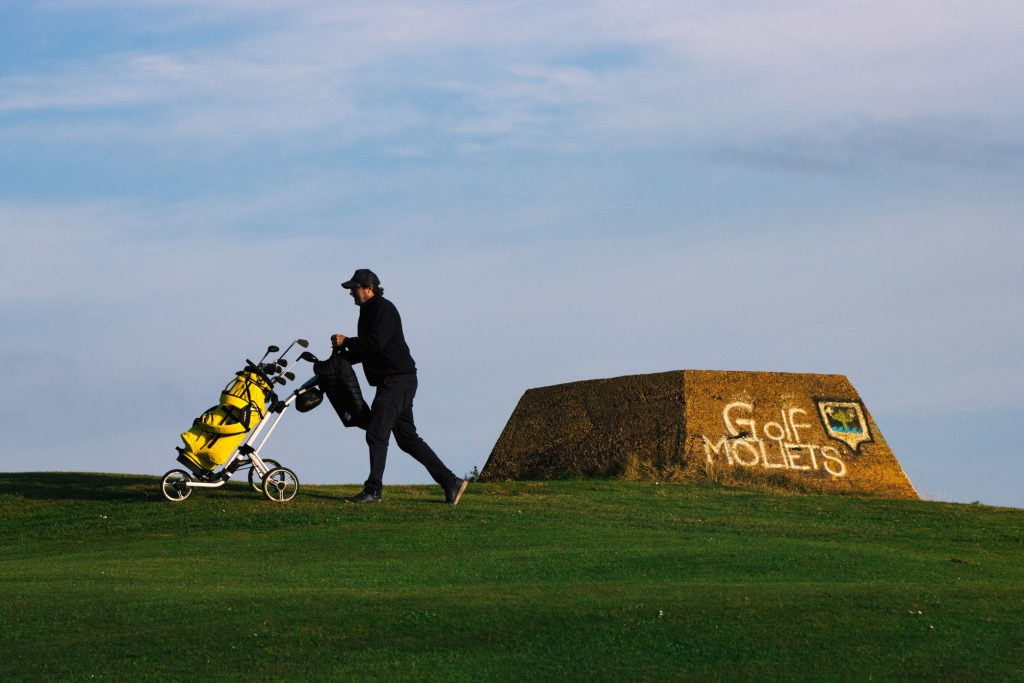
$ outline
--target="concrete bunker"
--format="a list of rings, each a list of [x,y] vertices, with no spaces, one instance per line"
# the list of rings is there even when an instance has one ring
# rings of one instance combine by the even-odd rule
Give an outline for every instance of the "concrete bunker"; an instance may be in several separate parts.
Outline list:
[[[711,476],[739,483],[767,478],[797,490],[865,494],[896,498],[919,498],[853,385],[842,375],[763,372],[683,370],[576,382],[526,390],[481,471],[480,481],[553,479],[575,477],[684,480]]]

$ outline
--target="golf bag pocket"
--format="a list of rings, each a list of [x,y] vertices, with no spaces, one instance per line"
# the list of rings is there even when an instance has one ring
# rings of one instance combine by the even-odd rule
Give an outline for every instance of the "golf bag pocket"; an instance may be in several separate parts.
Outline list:
[[[242,442],[249,431],[265,415],[267,398],[271,395],[271,386],[257,372],[242,372],[236,374],[235,378],[226,386],[220,397],[220,404],[209,409],[193,422],[192,428],[180,436],[186,447],[179,449],[180,457],[191,463],[200,470],[209,471],[226,462],[234,451]]]
[[[316,387],[312,387],[303,391],[297,395],[295,403],[296,410],[301,413],[305,413],[310,411],[317,407],[323,401],[323,391]]]

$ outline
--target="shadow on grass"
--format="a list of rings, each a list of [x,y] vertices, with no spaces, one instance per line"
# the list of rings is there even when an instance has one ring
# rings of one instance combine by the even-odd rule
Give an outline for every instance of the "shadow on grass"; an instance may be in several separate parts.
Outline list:
[[[328,500],[340,502],[345,502],[345,495],[353,495],[352,493],[342,494],[344,493],[332,494],[315,491],[310,491],[308,488],[304,487],[299,490],[297,495],[306,498],[312,498]]]
[[[0,495],[6,496],[13,495],[31,499],[54,500],[89,500],[164,501],[159,489],[159,480],[151,476],[93,473],[38,472],[21,473],[0,473]]]
[[[351,491],[335,493],[329,493],[321,491],[315,491],[308,488],[300,488],[298,495],[303,498],[310,498],[340,502],[355,508],[360,507],[360,504],[349,503],[345,498],[359,492],[359,487],[353,487]],[[446,504],[443,498],[435,499],[401,499],[402,505],[414,504],[427,505]],[[384,503],[387,503],[389,496],[385,487],[384,498]],[[362,506],[373,508],[373,505],[367,505],[363,504]]]
[[[24,472],[14,473],[0,472],[0,498],[13,496],[39,500],[78,500],[156,502],[167,504],[160,491],[160,479],[153,476],[97,473],[37,472]],[[312,489],[304,487],[299,490],[299,497],[331,501],[352,505],[344,500],[346,496],[358,492],[358,487],[338,492]],[[262,498],[262,494],[252,492],[245,483],[233,481],[225,487],[198,493],[218,496]],[[445,504],[443,499],[417,499],[402,500],[403,504]]]

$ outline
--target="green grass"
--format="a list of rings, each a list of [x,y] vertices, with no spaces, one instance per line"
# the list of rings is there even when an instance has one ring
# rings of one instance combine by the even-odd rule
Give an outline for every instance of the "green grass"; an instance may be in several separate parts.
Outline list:
[[[34,473],[0,475],[0,672],[3,680],[547,680],[1024,680],[1024,510],[923,502],[816,496],[782,496],[709,486],[597,481],[474,484],[455,509],[443,505],[438,487],[391,487],[380,506],[352,506],[341,501],[354,487],[305,486],[290,504],[274,504],[240,486],[197,493],[181,504],[163,502],[155,477]]]

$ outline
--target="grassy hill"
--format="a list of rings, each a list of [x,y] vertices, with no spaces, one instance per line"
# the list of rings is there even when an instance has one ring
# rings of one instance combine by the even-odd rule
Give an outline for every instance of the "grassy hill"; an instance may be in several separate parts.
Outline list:
[[[472,485],[458,508],[444,506],[437,487],[393,487],[380,506],[352,506],[341,501],[354,487],[305,487],[291,504],[273,504],[241,487],[197,492],[181,504],[163,502],[156,478],[113,474],[0,474],[0,672],[5,680],[641,680],[1024,680],[1024,510],[922,502],[815,496],[783,496],[706,486],[590,481]]]

